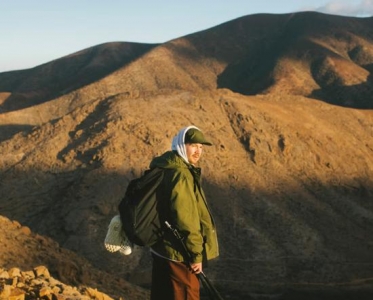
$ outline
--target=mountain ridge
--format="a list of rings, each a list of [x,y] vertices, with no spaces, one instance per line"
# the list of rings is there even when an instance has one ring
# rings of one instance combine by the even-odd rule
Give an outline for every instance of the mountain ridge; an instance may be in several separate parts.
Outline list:
[[[47,237],[86,260],[95,268],[145,288],[149,287],[151,257],[146,249],[135,248],[130,257],[120,257],[106,252],[103,243],[107,226],[130,179],[139,175],[147,168],[151,158],[169,149],[172,138],[180,128],[192,124],[201,128],[215,145],[206,148],[201,164],[203,170],[205,191],[216,220],[222,255],[205,270],[224,295],[237,299],[262,296],[266,299],[293,299],[305,295],[324,297],[329,300],[358,295],[362,299],[370,299],[373,291],[372,284],[373,245],[369,238],[373,223],[373,138],[372,85],[373,44],[369,26],[373,18],[362,19],[332,16],[315,13],[299,13],[282,15],[256,15],[243,17],[160,45],[105,44],[94,58],[98,65],[108,59],[111,70],[98,68],[93,81],[84,83],[81,72],[77,82],[43,95],[43,85],[19,101],[8,95],[21,92],[11,81],[22,80],[22,73],[0,73],[1,112],[0,117],[0,193],[1,215],[29,227],[31,231]],[[40,72],[71,60],[72,66],[65,65],[57,76],[74,67],[74,54],[37,68],[43,77],[50,74]],[[30,77],[30,82],[44,82],[49,79]],[[107,47],[112,50],[100,60]],[[80,66],[82,70],[89,70],[89,64]]]

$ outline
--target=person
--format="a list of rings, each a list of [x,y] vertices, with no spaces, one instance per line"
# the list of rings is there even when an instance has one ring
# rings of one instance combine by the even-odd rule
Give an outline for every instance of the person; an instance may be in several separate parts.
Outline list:
[[[171,149],[151,161],[150,168],[159,167],[165,169],[164,177],[160,186],[161,208],[159,212],[161,219],[165,220],[178,230],[189,253],[189,259],[179,242],[173,235],[171,231],[165,231],[161,239],[151,247],[151,251],[153,260],[152,273],[151,300],[200,300],[200,285],[197,274],[201,273],[206,261],[218,257],[219,253],[216,229],[213,218],[207,204],[205,195],[201,186],[201,169],[197,165],[201,157],[204,145],[212,145],[204,136],[200,129],[194,126],[189,126],[180,130],[178,134],[173,138]]]

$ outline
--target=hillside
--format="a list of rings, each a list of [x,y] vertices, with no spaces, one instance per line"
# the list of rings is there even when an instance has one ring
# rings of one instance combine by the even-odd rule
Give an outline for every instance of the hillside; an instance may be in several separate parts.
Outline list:
[[[12,241],[12,234],[0,237],[12,246],[0,249],[0,268],[32,269],[38,265],[45,265],[55,277],[69,284],[74,276],[57,272],[67,256],[76,262],[76,272],[81,273],[89,267],[92,277],[76,277],[74,284],[95,287],[112,297],[118,297],[122,286],[114,290],[104,278],[111,276],[128,288],[121,297],[143,299],[145,291],[132,285],[148,288],[150,283],[150,256],[147,250],[138,248],[128,257],[107,253],[103,244],[106,230],[129,181],[146,169],[151,158],[169,149],[172,138],[180,128],[190,124],[200,127],[213,142],[214,146],[206,148],[202,163],[205,190],[218,227],[221,256],[205,270],[224,295],[233,299],[299,299],[300,295],[309,299],[371,299],[373,292],[373,243],[370,237],[373,227],[373,43],[371,31],[373,18],[340,17],[307,12],[294,14],[246,16],[160,45],[117,43],[100,45],[31,69],[0,74],[0,215],[30,228],[30,243],[37,243],[38,237],[48,240],[51,259],[34,248],[35,257],[22,258],[23,246]]]
[[[122,296],[126,299],[143,299],[147,297],[148,292],[106,272],[96,269],[85,259],[73,252],[60,247],[57,242],[50,238],[33,233],[27,226],[22,226],[19,222],[10,220],[0,215],[0,224],[1,228],[0,237],[1,258],[0,277],[0,299],[11,299],[10,296],[25,295],[26,299],[34,299],[45,296],[42,299],[75,299],[95,299],[110,300],[109,294],[117,299]],[[23,266],[20,271],[14,266]],[[56,298],[49,298],[52,294]],[[9,273],[9,277],[4,275]],[[59,277],[57,281],[54,277]]]

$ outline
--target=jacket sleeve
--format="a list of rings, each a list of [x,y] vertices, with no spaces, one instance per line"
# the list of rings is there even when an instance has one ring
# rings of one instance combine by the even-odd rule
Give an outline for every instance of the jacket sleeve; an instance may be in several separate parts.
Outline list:
[[[184,242],[192,257],[192,262],[202,262],[203,240],[201,232],[200,216],[199,215],[197,201],[194,191],[194,185],[192,176],[189,177],[182,173],[176,172],[172,178],[170,185],[171,190],[170,205],[170,211],[173,223],[175,224],[180,233],[184,238]]]

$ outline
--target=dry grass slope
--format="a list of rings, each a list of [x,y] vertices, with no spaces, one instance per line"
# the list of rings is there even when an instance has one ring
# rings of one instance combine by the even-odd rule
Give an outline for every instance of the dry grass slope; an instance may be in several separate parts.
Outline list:
[[[372,78],[373,54],[372,18],[348,18],[306,12],[296,14],[247,16],[159,45],[149,45],[122,43],[100,45],[32,69],[0,74],[0,206],[4,224],[11,229],[9,236],[4,231],[0,241],[10,246],[0,249],[0,267],[30,269],[41,264],[46,266],[56,278],[69,284],[90,285],[113,297],[142,299],[147,292],[126,282],[148,288],[150,281],[150,257],[147,249],[136,248],[130,257],[106,253],[103,244],[107,226],[129,181],[146,169],[151,158],[169,149],[172,137],[183,125],[196,124],[208,135],[215,145],[206,149],[202,163],[205,190],[217,221],[222,255],[205,270],[224,295],[236,299],[295,299],[303,296],[309,299],[371,299],[373,292],[373,244],[370,238],[373,227],[373,144]],[[12,228],[7,217],[31,229],[27,239],[11,232],[23,227]],[[29,255],[24,255],[24,245],[30,245]]]

